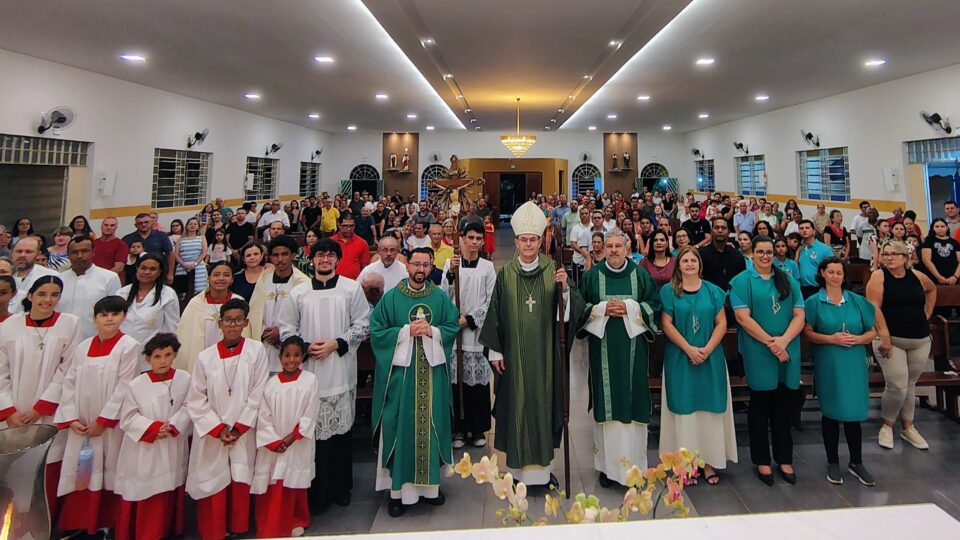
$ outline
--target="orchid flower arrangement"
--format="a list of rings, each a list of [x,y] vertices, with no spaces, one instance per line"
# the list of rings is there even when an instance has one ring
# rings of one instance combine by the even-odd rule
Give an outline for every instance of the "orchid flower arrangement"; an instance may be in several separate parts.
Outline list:
[[[544,517],[533,522],[528,516],[527,486],[522,482],[515,482],[511,473],[501,473],[497,464],[497,456],[484,456],[478,463],[472,463],[469,454],[464,453],[462,458],[449,472],[450,477],[458,474],[464,479],[472,476],[477,484],[490,484],[496,497],[507,502],[507,507],[497,510],[497,516],[505,526],[510,523],[517,525],[545,525],[550,522],[585,523],[627,521],[631,514],[647,515],[652,513],[652,518],[657,518],[657,509],[661,500],[672,515],[686,517],[689,513],[683,494],[683,488],[693,482],[704,464],[698,453],[682,448],[676,452],[661,453],[658,466],[642,470],[633,464],[627,471],[627,489],[620,507],[613,509],[601,507],[598,496],[578,493],[569,508],[565,508],[562,502],[567,494],[554,485],[544,499]]]

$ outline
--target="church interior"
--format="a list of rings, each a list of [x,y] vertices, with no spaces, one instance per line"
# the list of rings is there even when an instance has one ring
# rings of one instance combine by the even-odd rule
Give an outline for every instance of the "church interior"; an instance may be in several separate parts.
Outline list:
[[[559,199],[603,201],[675,194],[685,207],[688,193],[699,203],[717,193],[741,198],[762,221],[763,202],[795,206],[810,219],[822,208],[851,228],[866,200],[882,220],[910,213],[922,243],[949,202],[960,198],[960,138],[951,119],[960,118],[960,2],[938,0],[579,0],[366,0],[32,1],[0,0],[0,223],[13,236],[22,217],[51,241],[72,216],[85,216],[96,235],[107,217],[116,220],[118,237],[134,231],[139,215],[153,213],[161,226],[187,222],[219,198],[228,207],[339,196],[364,195],[428,203],[449,213],[452,205],[475,208],[481,198],[491,210],[496,250],[488,256],[498,271],[517,258],[511,216],[530,200],[550,213]],[[559,526],[557,534],[717,534],[718,538],[758,537],[776,527],[785,537],[830,538],[867,532],[879,538],[923,533],[956,538],[960,528],[960,339],[957,330],[960,297],[939,281],[934,348],[916,387],[916,421],[930,447],[920,451],[898,437],[892,450],[878,445],[884,384],[879,365],[870,358],[869,412],[863,423],[863,458],[877,482],[868,487],[848,474],[843,484],[827,482],[819,400],[810,362],[802,363],[801,390],[807,398],[792,430],[795,482],[761,483],[751,462],[747,382],[729,382],[739,461],[728,463],[716,485],[702,477],[682,488],[688,519],[630,518],[630,531],[598,522],[586,533]],[[451,468],[467,452],[473,463],[503,453],[495,449],[497,425],[486,434],[486,446],[454,447],[450,473],[440,483],[445,505],[416,504],[398,518],[389,513],[387,494],[376,490],[379,450],[371,427],[373,366],[361,367],[353,439],[353,491],[349,505],[313,511],[305,536],[395,534],[507,534],[498,511],[509,503]],[[596,432],[588,355],[569,337],[569,417],[553,470],[569,495],[596,495],[600,508],[620,507],[627,487],[602,485],[595,466]],[[661,373],[652,373],[646,469],[660,463],[661,426]],[[529,522],[540,520],[555,500],[551,492],[530,487]],[[195,507],[188,502],[186,538],[197,538]],[[651,362],[663,356],[663,337],[649,345]],[[868,259],[853,290],[866,295]],[[831,510],[872,512],[832,520]],[[735,335],[723,344],[729,357],[738,355]]]

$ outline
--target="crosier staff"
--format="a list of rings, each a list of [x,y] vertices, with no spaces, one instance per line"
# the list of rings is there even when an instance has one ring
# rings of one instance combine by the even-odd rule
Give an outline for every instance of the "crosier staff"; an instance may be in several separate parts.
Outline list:
[[[570,399],[569,360],[566,348],[566,325],[564,320],[565,307],[562,286],[556,288],[558,311],[558,327],[557,332],[558,338],[562,381],[561,388],[563,421],[562,432],[564,459],[564,482],[566,498],[570,497],[569,421]],[[553,248],[553,258],[558,270],[564,268],[563,257],[563,245],[559,235],[553,233],[550,242]],[[551,224],[548,229],[553,232]]]
[[[465,417],[463,378],[463,368],[462,329],[457,333],[455,342],[457,363],[456,371],[457,375],[457,388],[459,401],[458,414],[459,419],[462,423]],[[458,262],[454,271],[454,302],[459,314],[461,308],[460,295],[460,267],[459,260],[461,253],[459,238],[459,223],[454,228],[453,244],[454,254]]]

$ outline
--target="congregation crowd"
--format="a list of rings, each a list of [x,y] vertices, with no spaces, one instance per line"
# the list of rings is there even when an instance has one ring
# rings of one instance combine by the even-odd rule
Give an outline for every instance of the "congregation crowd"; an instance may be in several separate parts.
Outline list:
[[[134,231],[122,235],[115,217],[102,218],[98,235],[82,215],[44,237],[27,217],[0,231],[0,420],[6,427],[43,423],[60,427],[45,470],[48,504],[58,530],[144,540],[183,534],[186,494],[195,501],[199,537],[215,540],[254,529],[258,537],[302,535],[312,514],[330,505],[349,506],[353,487],[353,436],[359,388],[372,387],[371,423],[377,455],[376,489],[390,492],[389,515],[400,516],[411,503],[443,504],[441,469],[453,464],[453,449],[486,446],[492,418],[497,420],[495,443],[513,477],[530,485],[556,484],[552,466],[562,429],[564,375],[555,332],[563,324],[576,339],[571,354],[589,369],[591,414],[596,422],[594,463],[602,485],[626,484],[626,463],[646,467],[647,428],[653,411],[648,367],[658,333],[664,336],[659,449],[696,449],[705,461],[703,480],[714,485],[728,462],[738,461],[730,377],[745,375],[749,388],[748,422],[750,455],[760,481],[773,486],[775,473],[795,485],[792,434],[804,401],[800,380],[802,360],[812,362],[829,482],[843,483],[838,450],[841,427],[849,449],[848,472],[867,487],[877,483],[863,462],[861,423],[869,418],[867,345],[871,345],[885,378],[878,444],[892,449],[898,419],[901,439],[921,450],[930,447],[914,424],[915,385],[928,360],[937,284],[956,284],[960,276],[960,212],[952,200],[923,236],[912,211],[896,208],[885,218],[866,200],[847,227],[840,211],[820,205],[807,217],[792,199],[783,206],[760,198],[649,192],[536,195],[509,215],[517,251],[499,271],[491,263],[500,216],[483,195],[454,213],[398,191],[391,197],[353,193],[230,208],[219,198],[185,221],[161,224],[156,213],[137,214]],[[849,289],[850,264],[869,264],[870,273],[863,296]],[[729,328],[738,327],[739,355],[728,359],[721,343]],[[357,357],[367,349],[376,361],[373,373],[358,372]],[[808,359],[801,359],[801,334],[811,343]],[[572,252],[566,268],[549,258]]]

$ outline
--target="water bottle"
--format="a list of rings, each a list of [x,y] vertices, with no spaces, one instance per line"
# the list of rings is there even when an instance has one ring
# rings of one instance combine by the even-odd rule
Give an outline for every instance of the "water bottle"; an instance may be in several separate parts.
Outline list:
[[[93,470],[94,451],[90,444],[88,437],[84,437],[81,449],[78,454],[78,460],[75,490],[88,490]]]

